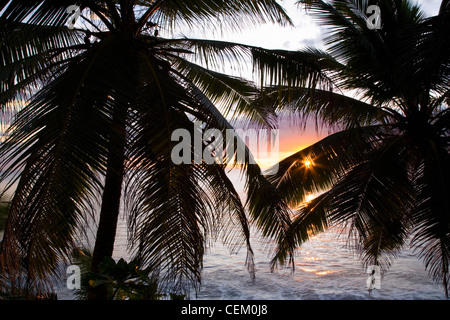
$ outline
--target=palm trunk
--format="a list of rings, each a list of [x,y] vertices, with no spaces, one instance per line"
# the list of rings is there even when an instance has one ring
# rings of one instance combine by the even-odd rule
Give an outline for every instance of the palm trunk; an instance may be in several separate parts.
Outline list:
[[[107,257],[112,257],[115,239],[120,206],[121,194],[124,172],[126,133],[125,128],[126,118],[126,108],[117,108],[125,110],[116,110],[113,119],[113,125],[116,131],[114,135],[117,139],[110,139],[115,142],[111,144],[108,156],[104,190],[103,191],[101,211],[92,260],[91,271],[95,273],[99,273],[99,264]],[[101,285],[94,287],[89,287],[88,296],[88,300],[104,300],[108,299],[108,292],[106,286]]]

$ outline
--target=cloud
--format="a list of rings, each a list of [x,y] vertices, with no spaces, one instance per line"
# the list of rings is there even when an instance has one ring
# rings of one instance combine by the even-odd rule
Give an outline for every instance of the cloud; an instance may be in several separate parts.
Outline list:
[[[310,15],[306,14],[305,10],[300,6],[296,5],[296,0],[279,1],[286,10],[293,22],[294,27],[283,27],[276,24],[269,23],[260,25],[246,27],[240,31],[222,32],[218,38],[217,35],[203,35],[201,36],[240,43],[270,49],[298,50],[304,47],[304,43],[320,43],[321,33],[320,29],[315,23]]]
[[[439,10],[442,0],[416,0],[415,2],[420,5],[425,12],[430,16],[437,15],[439,11]]]

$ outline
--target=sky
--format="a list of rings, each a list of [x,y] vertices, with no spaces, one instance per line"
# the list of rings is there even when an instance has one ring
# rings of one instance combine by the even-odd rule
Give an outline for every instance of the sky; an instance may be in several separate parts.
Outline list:
[[[293,22],[294,27],[284,27],[273,24],[266,24],[252,27],[248,27],[238,32],[234,31],[226,34],[208,34],[208,30],[198,36],[212,39],[230,41],[269,49],[300,50],[307,46],[311,46],[321,49],[325,49],[322,40],[323,31],[312,15],[308,14],[302,7],[296,4],[297,0],[280,0],[279,2],[286,10]],[[267,167],[300,150],[318,141],[327,136],[331,132],[325,128],[318,132],[314,123],[308,123],[304,129],[286,118],[279,119],[279,151],[277,155],[271,159],[257,159],[262,167]],[[422,8],[425,13],[430,16],[437,14],[442,0],[415,0]],[[257,153],[254,157],[258,158]]]
[[[205,28],[205,26],[200,26],[194,33],[188,34],[179,34],[185,36],[228,41],[271,49],[300,50],[308,46],[325,49],[322,40],[323,31],[314,19],[314,17],[306,12],[303,7],[296,4],[297,0],[279,0],[278,2],[284,7],[293,22],[293,26],[287,26],[285,27],[273,24],[265,24],[243,28],[242,30],[223,33],[219,32],[211,33],[211,28]],[[328,135],[329,131],[325,130],[317,132],[314,123],[309,123],[305,128],[301,128],[298,123],[294,123],[287,118],[283,118],[279,120],[278,128],[279,130],[279,149],[276,157],[270,160],[264,160],[264,167],[273,164],[295,152],[304,148],[323,138]],[[438,12],[441,0],[413,0],[420,4],[425,12],[429,15],[434,15]],[[252,77],[248,70],[244,70],[241,76],[248,77]],[[222,70],[225,72],[230,72],[230,70]]]
[[[279,0],[278,2],[283,6],[293,22],[294,27],[285,27],[269,24],[245,28],[242,32],[235,32],[223,35],[221,38],[225,40],[272,49],[298,50],[303,48],[308,45],[323,48],[321,40],[322,32],[321,28],[315,21],[313,16],[305,12],[304,8],[296,4],[297,0]],[[434,15],[438,13],[441,0],[412,0],[419,4],[428,15]]]

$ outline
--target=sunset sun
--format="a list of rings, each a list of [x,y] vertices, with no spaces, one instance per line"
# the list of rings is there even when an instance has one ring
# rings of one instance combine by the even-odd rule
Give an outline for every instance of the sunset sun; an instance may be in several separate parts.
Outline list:
[[[314,164],[312,160],[308,158],[303,161],[304,165],[307,169],[309,169],[314,166]]]

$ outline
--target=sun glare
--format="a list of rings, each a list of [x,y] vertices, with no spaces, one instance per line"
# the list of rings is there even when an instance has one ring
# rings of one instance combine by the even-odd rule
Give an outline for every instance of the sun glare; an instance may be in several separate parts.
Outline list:
[[[304,165],[307,169],[310,169],[314,164],[312,160],[308,158],[303,161]]]
[[[305,201],[305,202],[309,203],[309,202],[315,198],[316,197],[312,194],[308,194],[307,196],[306,194]]]

